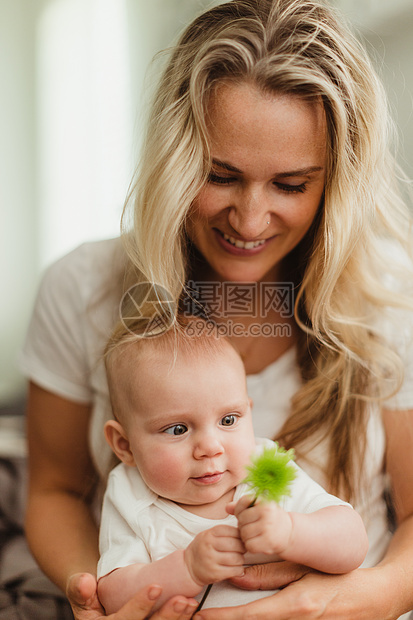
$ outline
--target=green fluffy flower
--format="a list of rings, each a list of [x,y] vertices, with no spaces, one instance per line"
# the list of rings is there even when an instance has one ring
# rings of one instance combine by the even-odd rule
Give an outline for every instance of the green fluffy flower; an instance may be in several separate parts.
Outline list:
[[[276,444],[272,447],[265,447],[260,455],[252,457],[252,465],[247,466],[248,475],[242,482],[247,484],[255,495],[255,499],[260,498],[265,501],[274,501],[278,503],[283,497],[290,495],[290,486],[296,476],[296,471],[291,462],[294,456],[294,450],[286,450]]]

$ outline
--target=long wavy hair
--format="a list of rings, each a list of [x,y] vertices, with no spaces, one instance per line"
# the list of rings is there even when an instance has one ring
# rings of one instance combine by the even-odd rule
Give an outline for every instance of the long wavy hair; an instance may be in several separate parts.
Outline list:
[[[412,221],[398,190],[399,172],[389,149],[392,133],[384,91],[361,44],[331,7],[317,0],[233,0],[204,12],[188,27],[173,50],[154,99],[139,169],[122,217],[123,237],[130,265],[126,286],[140,280],[158,283],[179,300],[190,270],[185,223],[191,205],[208,178],[211,164],[205,118],[209,99],[214,88],[222,81],[247,81],[267,93],[281,93],[323,102],[327,124],[327,177],[323,204],[309,233],[288,258],[297,291],[295,317],[300,330],[297,359],[304,384],[293,399],[291,412],[277,439],[303,456],[322,440],[328,440],[327,476],[331,489],[353,499],[357,496],[366,443],[366,431],[370,404],[396,391],[402,379],[402,364],[391,343],[386,343],[379,330],[379,317],[390,307],[413,308],[410,298],[387,288],[383,273],[388,273],[395,256],[385,252],[386,247],[408,248]],[[121,323],[114,332],[113,341],[123,337]]]

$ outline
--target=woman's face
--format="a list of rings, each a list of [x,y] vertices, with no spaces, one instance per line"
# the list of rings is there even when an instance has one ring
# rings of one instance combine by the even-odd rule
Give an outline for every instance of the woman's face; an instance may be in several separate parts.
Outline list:
[[[280,262],[303,238],[314,219],[323,195],[326,173],[326,122],[322,105],[305,101],[299,97],[264,93],[251,84],[243,83],[238,84],[224,83],[216,89],[209,102],[207,122],[212,163],[209,180],[196,199],[188,217],[187,228],[189,236],[210,267],[212,279],[240,282],[278,281]]]

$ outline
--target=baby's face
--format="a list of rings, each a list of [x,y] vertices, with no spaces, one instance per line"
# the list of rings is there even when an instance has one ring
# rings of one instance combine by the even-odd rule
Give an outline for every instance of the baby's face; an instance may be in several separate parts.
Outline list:
[[[245,466],[255,445],[250,404],[247,394],[244,367],[239,357],[227,343],[216,352],[204,354],[179,355],[173,367],[169,356],[158,354],[156,359],[143,368],[141,363],[136,372],[136,389],[133,396],[134,410],[129,411],[128,435],[134,459],[146,484],[157,494],[174,501],[192,512],[197,512],[197,507],[221,500],[222,504],[232,499],[232,490],[246,475]]]

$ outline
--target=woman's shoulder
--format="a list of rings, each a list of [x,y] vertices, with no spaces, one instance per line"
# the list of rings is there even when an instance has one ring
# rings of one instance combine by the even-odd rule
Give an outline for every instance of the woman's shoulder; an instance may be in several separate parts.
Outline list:
[[[76,285],[79,292],[83,288],[92,288],[97,289],[115,270],[119,270],[124,263],[124,252],[119,238],[98,241],[85,242],[54,262],[47,268],[43,277],[42,285],[55,287],[60,290],[66,287]]]
[[[40,285],[23,347],[19,357],[19,364],[23,374],[47,390],[69,399],[88,403],[93,401],[92,376],[97,373],[96,364],[116,318],[117,299],[115,295],[115,287],[120,280],[119,271],[122,261],[122,246],[118,239],[84,244],[58,260],[47,269]]]
[[[88,313],[92,306],[100,306],[102,301],[106,305],[112,305],[116,294],[119,294],[119,283],[123,281],[122,276],[125,266],[125,255],[120,238],[101,241],[84,243],[54,262],[45,270],[40,283],[35,308],[45,308],[63,315]]]

